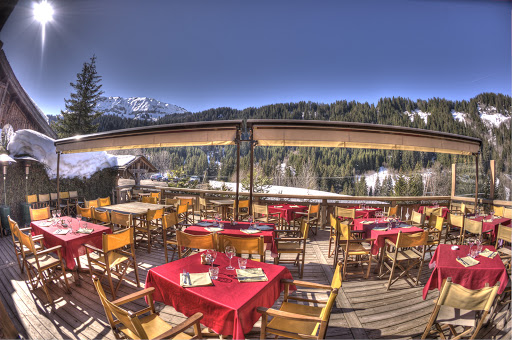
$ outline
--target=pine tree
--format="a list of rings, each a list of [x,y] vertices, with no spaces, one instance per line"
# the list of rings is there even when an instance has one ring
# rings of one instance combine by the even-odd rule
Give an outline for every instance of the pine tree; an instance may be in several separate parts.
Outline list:
[[[407,194],[407,182],[403,174],[399,174],[397,177],[394,188],[394,196],[406,196]]]
[[[413,176],[408,180],[408,195],[413,196],[423,196],[423,182],[421,173],[422,169],[420,164],[417,164],[415,168]]]
[[[102,86],[100,83],[102,77],[97,74],[95,62],[97,57],[93,55],[89,62],[84,62],[83,67],[81,72],[77,74],[77,79],[75,83],[69,83],[75,92],[71,92],[71,99],[65,99],[65,110],[61,110],[62,118],[58,119],[54,126],[60,137],[67,137],[77,135],[87,134],[97,132],[98,128],[98,124],[94,124],[93,121],[103,115],[101,111],[96,110],[96,106],[100,97],[104,92],[100,90]]]
[[[378,174],[377,173],[377,178],[375,183],[374,190],[373,189],[374,196],[380,196],[382,194],[381,190],[382,192],[380,181]]]

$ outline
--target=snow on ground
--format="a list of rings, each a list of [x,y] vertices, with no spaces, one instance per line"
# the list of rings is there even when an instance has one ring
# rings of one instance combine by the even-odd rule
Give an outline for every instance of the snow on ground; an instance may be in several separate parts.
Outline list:
[[[187,110],[173,104],[164,103],[154,99],[145,97],[132,97],[128,98],[116,97],[101,97],[97,105],[97,109],[105,112],[105,114],[114,115],[124,118],[136,119],[149,119],[156,120],[164,115],[189,112]]]
[[[455,110],[451,110],[451,113],[454,119],[455,120],[461,122],[466,123],[467,113],[461,112],[455,112]]]
[[[387,176],[390,174],[394,185],[395,181],[394,176],[392,176],[392,172],[391,174],[388,169],[384,167],[380,167],[378,171],[379,172],[370,172],[365,174],[366,183],[369,190],[370,186],[371,187],[373,191],[375,188],[375,184],[378,176],[381,186]]]
[[[57,156],[56,149],[54,144],[55,140],[38,132],[31,130],[17,130],[7,148],[11,156],[26,155],[32,156],[45,166],[47,173],[50,178],[56,178],[57,172]],[[117,156],[108,154],[105,152],[86,152],[88,153],[62,154],[60,158],[60,174],[63,178],[84,177],[89,177],[96,172],[105,168],[117,166],[120,164],[126,164],[128,157],[135,157],[133,156],[121,155]]]
[[[480,117],[484,123],[484,124],[489,125],[494,127],[498,127],[503,123],[510,121],[511,117],[508,117],[500,113],[490,114],[484,113],[480,113]]]
[[[427,124],[428,117],[432,114],[429,112],[424,112],[419,109],[415,109],[412,113],[408,111],[406,111],[403,113],[409,116],[411,121],[414,121],[416,115],[420,117],[420,118],[424,120],[425,124]]]

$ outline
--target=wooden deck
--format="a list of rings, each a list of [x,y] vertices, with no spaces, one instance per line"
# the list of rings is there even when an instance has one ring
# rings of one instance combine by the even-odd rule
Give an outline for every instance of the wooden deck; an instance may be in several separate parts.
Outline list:
[[[1,301],[21,336],[25,338],[48,339],[79,339],[114,338],[106,320],[105,314],[88,274],[82,274],[81,285],[70,282],[72,294],[66,294],[62,288],[54,284],[50,286],[55,302],[54,308],[48,304],[44,293],[40,288],[30,292],[25,281],[25,275],[21,273],[14,255],[11,237],[0,238],[0,283]],[[367,280],[355,275],[344,282],[331,318],[327,337],[335,339],[375,339],[418,338],[424,330],[428,318],[433,308],[432,300],[438,296],[438,291],[430,291],[426,300],[422,299],[422,289],[431,272],[425,265],[420,285],[414,288],[405,280],[398,281],[386,292],[384,285],[387,281],[372,276]],[[304,280],[329,284],[333,274],[332,259],[327,257],[329,231],[320,231],[316,237],[312,237],[308,245]],[[482,338],[511,339],[510,311],[503,307],[493,323],[479,333]],[[144,283],[148,269],[164,263],[163,251],[159,248],[154,248],[150,255],[143,246],[137,250],[140,280]],[[162,317],[171,323],[180,323],[185,317],[169,306],[156,304]],[[119,296],[134,292],[136,287],[130,283],[121,284]],[[247,336],[251,338],[259,338],[259,321]],[[127,305],[127,308],[139,308],[145,303],[141,300]],[[290,266],[294,277],[297,272]],[[87,263],[84,256],[82,263]],[[280,299],[275,306],[281,304]],[[269,255],[267,261],[272,261]]]

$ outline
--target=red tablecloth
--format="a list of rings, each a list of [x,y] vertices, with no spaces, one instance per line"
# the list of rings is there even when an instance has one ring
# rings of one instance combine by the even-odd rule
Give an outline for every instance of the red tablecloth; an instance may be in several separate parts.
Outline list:
[[[269,206],[268,209],[269,213],[280,213],[280,217],[286,221],[288,223],[290,223],[296,216],[295,217],[295,212],[306,212],[308,208],[307,206],[297,205],[283,204],[281,205],[277,205]]]
[[[370,238],[375,239],[372,249],[372,254],[377,255],[380,249],[380,248],[384,247],[385,243],[385,239],[389,239],[394,242],[396,242],[399,232],[408,233],[422,232],[423,229],[416,227],[412,227],[408,228],[393,228],[385,231],[381,230],[371,230],[370,234]]]
[[[354,221],[353,230],[364,231],[364,237],[368,239],[371,235],[371,231],[376,227],[386,227],[389,221],[394,228],[396,225],[396,219],[380,218],[355,218]],[[371,223],[364,223],[366,222],[373,222]]]
[[[447,217],[449,210],[448,208],[443,206],[444,207],[438,207],[438,208],[442,208],[442,216],[443,218],[447,218]],[[426,206],[420,206],[418,210],[419,213],[423,214],[424,212],[424,207]],[[437,207],[432,206],[428,206],[428,208],[435,208]],[[426,219],[430,218],[428,217],[430,216],[426,216]]]
[[[375,212],[380,211],[382,211],[382,208],[373,208],[371,207],[364,209],[357,207],[351,207],[348,209],[355,209],[355,217],[358,218],[374,218],[375,216]]]
[[[248,333],[261,316],[256,310],[257,306],[271,307],[279,297],[284,288],[280,281],[282,279],[292,279],[292,276],[286,267],[248,260],[247,268],[262,267],[269,280],[265,282],[239,283],[235,277],[237,271],[225,269],[230,260],[222,253],[218,253],[215,263],[220,268],[219,279],[214,281],[214,286],[184,288],[180,287],[180,274],[185,269],[191,273],[208,272],[208,265],[200,265],[200,254],[193,255],[149,270],[146,280],[146,288],[155,287],[154,299],[171,306],[188,317],[199,311],[204,315],[201,323],[205,326],[209,327],[217,333],[225,336],[232,335],[234,339],[245,339],[244,334]],[[238,268],[237,259],[235,256],[232,261],[234,267]]]
[[[469,254],[469,245],[459,245],[459,250],[451,250],[451,245],[440,244],[437,248],[431,260],[431,265],[436,265],[430,277],[423,290],[423,299],[426,298],[428,291],[436,288],[440,290],[444,279],[451,277],[453,282],[473,290],[484,288],[487,282],[491,287],[500,281],[500,288],[498,292],[500,294],[504,291],[509,279],[504,265],[499,255],[492,259],[481,256],[474,258],[481,262],[475,266],[465,267],[456,261],[456,257],[464,257]],[[483,249],[495,250],[494,246],[484,246]]]
[[[229,221],[221,221],[224,225],[224,230],[218,232],[222,234],[239,237],[256,237],[263,236],[268,249],[270,250],[272,254],[277,254],[277,248],[275,244],[275,234],[274,230],[270,231],[262,231],[259,233],[251,234],[247,234],[241,231],[241,230],[250,228],[250,222],[239,222],[238,221],[236,225],[232,225]],[[196,235],[202,235],[210,233],[210,231],[206,230],[205,227],[195,225],[185,228],[185,232]],[[275,225],[270,223],[260,223],[260,225],[265,225],[272,226],[275,230]],[[205,222],[213,222],[210,220],[206,220]]]
[[[496,217],[491,222],[491,216],[490,215],[486,216],[475,216],[469,218],[476,220],[477,221],[485,221],[483,222],[482,231],[484,232],[491,231],[491,234],[493,241],[497,235],[498,228],[499,224],[506,225],[504,226],[509,226],[511,223],[511,219],[507,218],[500,217],[500,218]]]
[[[90,234],[74,234],[71,232],[65,235],[58,235],[52,234],[58,229],[66,229],[61,226],[62,225],[45,227],[39,225],[47,220],[31,222],[32,235],[44,235],[45,247],[49,248],[60,245],[62,246],[61,251],[62,257],[66,262],[67,269],[74,269],[75,265],[75,261],[74,259],[86,254],[86,250],[83,244],[89,244],[102,250],[102,234],[105,233],[109,234],[112,233],[111,228],[91,223],[87,223],[87,228],[91,228],[95,230]],[[73,217],[71,224],[72,231],[75,231],[79,229],[78,220]],[[84,227],[84,222],[81,222],[81,226]],[[67,222],[67,218],[65,218],[66,224]]]

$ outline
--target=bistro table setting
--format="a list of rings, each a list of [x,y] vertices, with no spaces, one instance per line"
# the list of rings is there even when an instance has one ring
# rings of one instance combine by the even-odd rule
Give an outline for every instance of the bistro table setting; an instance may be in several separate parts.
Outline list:
[[[235,201],[232,199],[223,199],[219,200],[210,200],[209,202],[215,205],[218,211],[220,209],[222,215],[222,219],[225,220],[227,219],[228,211],[229,207],[233,206],[233,205]]]
[[[257,307],[271,307],[279,297],[284,288],[284,284],[280,283],[282,279],[292,279],[292,275],[286,267],[234,257],[236,250],[232,247],[228,246],[225,253],[210,250],[150,269],[146,279],[145,288],[155,287],[154,300],[173,306],[175,310],[189,317],[198,312],[203,313],[202,324],[222,336],[231,336],[235,339],[245,339],[245,335],[250,331],[261,316],[257,311]],[[206,258],[208,262],[202,262]]]
[[[505,289],[509,279],[506,269],[499,255],[493,246],[484,246],[472,243],[469,245],[462,245],[454,246],[446,244],[440,244],[437,248],[430,262],[430,267],[435,267],[423,290],[423,299],[425,299],[429,290],[437,289],[441,291],[443,280],[451,277],[453,282],[461,285],[466,288],[473,290],[484,288],[486,284],[493,287],[499,280],[500,286],[497,294],[501,294]]]
[[[364,204],[358,207],[350,207],[347,209],[355,209],[355,214],[356,218],[364,218],[362,219],[372,218],[376,217],[376,212],[378,212],[382,211],[382,208],[376,207],[371,207]]]
[[[501,225],[510,226],[512,221],[510,218],[500,217],[495,217],[492,211],[489,215],[483,214],[476,214],[467,218],[477,221],[482,221],[482,232],[486,232],[490,231],[491,237],[493,241],[497,235],[498,227],[501,223]]]
[[[450,211],[448,207],[442,206],[440,206],[436,204],[437,205],[427,206],[421,206],[418,208],[418,212],[422,214],[426,214],[425,213],[426,208],[435,209],[441,208],[441,217],[445,218],[446,219],[449,212]],[[427,219],[431,216],[427,215],[426,216],[425,218]]]
[[[285,221],[289,225],[295,218],[296,220],[296,212],[306,212],[308,208],[308,207],[303,205],[285,204],[281,204],[279,205],[269,205],[268,208],[268,212],[271,213],[280,213],[280,219]]]

